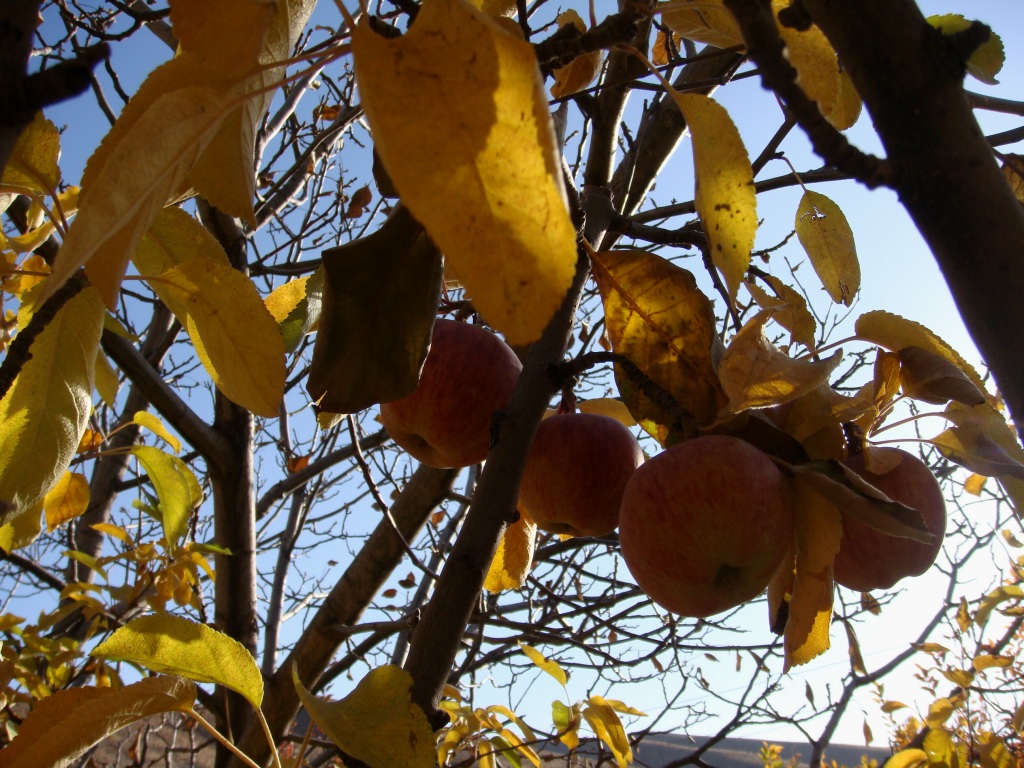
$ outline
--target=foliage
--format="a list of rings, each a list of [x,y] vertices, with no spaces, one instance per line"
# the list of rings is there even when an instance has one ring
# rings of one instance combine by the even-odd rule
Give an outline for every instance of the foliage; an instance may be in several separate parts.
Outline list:
[[[181,713],[212,735],[222,765],[344,760],[375,767],[542,762],[545,750],[565,749],[623,768],[644,753],[644,739],[660,730],[705,728],[713,713],[683,695],[696,687],[730,714],[707,743],[671,764],[701,763],[708,747],[754,723],[784,722],[805,734],[817,763],[860,689],[872,687],[892,730],[892,765],[1012,767],[1024,761],[1024,556],[1019,555],[1024,453],[994,383],[933,331],[890,310],[857,310],[864,273],[848,211],[808,185],[847,177],[908,191],[898,158],[869,158],[843,138],[860,113],[856,62],[844,62],[815,3],[669,0],[626,7],[602,20],[536,4],[437,0],[361,9],[317,8],[308,0],[83,7],[58,1],[43,7],[38,72],[14,75],[43,89],[29,119],[11,116],[0,188],[4,360],[0,366],[0,569],[9,598],[0,617],[0,754],[5,765],[73,765],[111,734],[158,713]],[[533,433],[547,407],[610,414],[640,434],[649,455],[704,434],[732,435],[752,444],[784,472],[796,523],[766,598],[701,621],[668,614],[638,590],[619,558],[617,537],[552,538],[516,510],[516,489]],[[853,594],[831,579],[844,515],[893,536],[930,539],[920,514],[868,485],[840,461],[862,450],[870,468],[891,436],[915,444],[946,490],[953,524],[933,576],[943,592],[912,646],[868,667],[857,639],[895,611],[895,594]],[[489,461],[463,471],[417,467],[376,424],[378,406],[414,389],[435,316],[485,323],[512,344],[525,363],[513,401],[493,420]],[[66,71],[92,67],[96,41],[108,41],[114,106],[97,78],[94,98],[110,122],[73,187],[60,169],[61,144],[83,146],[91,126],[70,112],[65,131],[54,121]],[[957,68],[991,83],[1003,64],[1002,41],[983,26],[951,13],[917,25]],[[710,91],[745,76],[748,55],[780,100],[779,129],[757,156],[748,152],[743,122]],[[835,657],[842,627],[850,668],[825,683],[828,698],[793,707],[782,698],[794,668]],[[930,705],[908,718],[882,679],[913,664]],[[129,100],[118,49],[141,44],[148,64]],[[662,169],[686,129],[693,176],[682,186]],[[520,696],[545,674],[564,688],[548,712]],[[664,699],[650,716],[630,704],[650,682]],[[830,167],[796,173],[795,163],[810,163],[797,126]],[[986,159],[1013,200],[1014,155],[999,170],[986,144]],[[770,188],[800,189],[790,208],[762,204]],[[648,191],[657,179],[682,197],[661,205]],[[792,167],[780,181],[760,176],[776,156]],[[641,111],[624,112],[629,91],[653,92]],[[806,256],[818,282],[803,283],[793,259]],[[290,732],[300,704],[312,719],[306,734]],[[489,678],[508,702],[480,705]],[[772,768],[785,762],[768,744],[759,757]],[[738,697],[709,678],[742,680]],[[776,229],[797,242],[767,246]]]

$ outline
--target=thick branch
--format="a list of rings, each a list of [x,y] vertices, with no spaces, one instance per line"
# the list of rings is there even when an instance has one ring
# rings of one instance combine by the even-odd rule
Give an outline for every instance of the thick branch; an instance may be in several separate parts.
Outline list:
[[[505,527],[515,517],[518,488],[528,450],[542,415],[556,387],[548,374],[549,366],[560,363],[564,357],[578,302],[589,271],[589,259],[581,252],[574,281],[562,305],[538,341],[531,346],[513,397],[507,409],[496,417],[496,441],[490,451],[463,528],[441,573],[433,597],[426,606],[422,620],[413,633],[409,655],[405,667],[413,677],[412,700],[431,716],[435,714],[441,690],[453,666],[462,637],[482,588],[484,577]]]
[[[912,0],[866,0],[854,4],[833,0],[804,0],[805,7],[836,49],[872,117],[894,173],[900,199],[933,252],[966,325],[993,374],[1015,420],[1024,424],[1024,342],[1014,330],[1024,327],[1024,304],[1019,297],[1024,281],[1024,209],[1013,195],[973,114],[962,84],[964,65],[955,46],[927,23]]]

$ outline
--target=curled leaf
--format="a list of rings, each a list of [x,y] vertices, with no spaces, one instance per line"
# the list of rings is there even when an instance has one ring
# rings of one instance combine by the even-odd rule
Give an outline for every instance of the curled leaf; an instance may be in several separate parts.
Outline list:
[[[944,404],[952,400],[969,405],[980,405],[986,402],[985,396],[960,368],[947,358],[929,350],[911,346],[898,351],[902,389],[909,397],[933,404]]]

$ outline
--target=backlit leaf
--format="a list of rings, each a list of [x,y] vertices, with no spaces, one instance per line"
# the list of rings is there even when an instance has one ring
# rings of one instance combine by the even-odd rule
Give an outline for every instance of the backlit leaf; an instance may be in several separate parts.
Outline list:
[[[883,768],[912,768],[928,761],[928,755],[924,750],[913,748],[899,751],[885,761]]]
[[[578,402],[578,410],[583,413],[602,415],[615,419],[627,427],[635,427],[637,423],[622,400],[614,398],[597,398],[590,400]]]
[[[157,276],[174,267],[192,261],[200,261],[221,266],[230,266],[230,262],[220,242],[194,217],[177,206],[170,206],[160,210],[139,242],[132,255],[132,261],[139,273],[145,276]]]
[[[978,752],[980,768],[1013,768],[1017,762],[1013,753],[999,736],[988,731],[982,731],[976,735],[975,744]]]
[[[590,85],[596,77],[600,69],[603,56],[603,52],[598,50],[577,57],[567,65],[554,71],[555,82],[550,91],[553,98],[560,98],[574,93]],[[587,31],[585,23],[576,11],[570,9],[560,14],[555,22],[561,27],[570,24],[576,27],[581,33]]]
[[[172,268],[153,281],[154,289],[188,331],[201,361],[220,391],[231,400],[258,415],[266,417],[277,416],[285,385],[285,364],[284,343],[277,324],[268,311],[251,280],[234,268],[195,259]]]
[[[592,695],[581,713],[601,741],[608,746],[616,760],[619,768],[626,768],[632,761],[633,755],[628,738],[618,716],[613,708],[601,697],[597,695]]]
[[[757,228],[756,201],[751,164],[739,133],[725,108],[707,96],[696,93],[679,93],[669,88],[670,93],[683,113],[692,137],[696,184],[695,205],[708,239],[712,262],[724,277],[730,300],[735,303],[738,288],[749,266]]]
[[[944,728],[937,728],[926,731],[922,746],[928,757],[929,765],[942,766],[949,766],[949,768],[962,768],[968,765],[966,750],[966,743],[954,737],[952,733]]]
[[[93,289],[86,288],[68,302],[33,342],[31,359],[27,362],[0,404],[0,498],[18,506],[17,516],[33,508],[55,484],[68,468],[86,428],[90,411],[94,363],[98,348],[104,313],[99,297]]]
[[[987,654],[979,654],[972,659],[972,667],[977,671],[982,671],[992,668],[1005,668],[1010,667],[1014,663],[1015,657],[1011,656],[1002,656]]]
[[[983,43],[972,53],[967,62],[967,72],[979,80],[990,85],[999,84],[995,77],[1002,68],[1005,58],[1002,41],[998,35],[991,33],[988,39]],[[953,35],[964,31],[970,27],[973,22],[958,14],[931,15],[926,19],[930,24],[945,35]]]
[[[153,670],[186,677],[192,680],[222,685],[240,694],[257,709],[263,700],[263,678],[251,654],[241,643],[210,627],[184,618],[168,614],[154,614],[131,620],[93,650],[90,655],[97,658],[126,661],[139,664]]]
[[[908,707],[905,703],[898,701],[884,701],[880,708],[883,713],[889,714],[891,713]]]
[[[793,341],[802,344],[807,348],[813,350],[815,346],[816,320],[807,307],[804,296],[774,276],[768,276],[767,280],[776,295],[771,295],[752,280],[747,281],[745,285],[753,298],[762,309],[772,309],[772,319],[791,333]]]
[[[691,273],[656,255],[637,250],[605,252],[592,256],[594,273],[604,304],[607,332],[614,350],[635,364],[701,424],[712,423],[727,400],[714,369],[713,356],[718,340],[713,309],[709,300],[699,289]],[[673,417],[640,392],[639,386],[617,367],[616,380],[624,403],[640,425],[662,443],[668,438]]]
[[[183,191],[186,175],[219,126],[229,105],[223,90],[209,86],[209,73],[188,55],[178,56],[152,72],[123,110],[119,118],[89,160],[83,174],[78,213],[57,256],[43,301],[82,265],[89,261],[88,276],[108,307],[114,307],[128,259],[142,235],[165,204]]]
[[[426,356],[441,293],[443,258],[408,210],[400,207],[380,229],[368,236],[323,253],[324,278],[321,317],[306,389],[322,412],[353,413],[377,403],[394,401],[414,392]]]
[[[196,693],[192,682],[178,676],[159,676],[145,679],[118,689],[88,687],[68,688],[35,702],[27,718],[19,725],[18,736],[0,753],[5,768],[65,768],[77,763],[77,758],[92,746],[134,722],[164,712],[189,712],[194,705]]]
[[[413,681],[409,673],[395,666],[388,665],[371,670],[346,697],[334,702],[327,702],[312,695],[301,683],[293,665],[293,680],[300,699],[313,721],[342,751],[372,768],[431,768],[434,763],[434,733],[421,709],[410,701],[409,689]]]
[[[352,44],[358,85],[377,150],[403,202],[427,230],[484,318],[514,345],[535,341],[561,303],[571,282],[577,260],[575,231],[569,218],[552,126],[533,47],[503,30],[494,20],[461,0],[437,0],[424,4],[409,33],[388,41],[371,30],[366,15],[354,32]]]
[[[60,135],[56,126],[43,116],[43,112],[38,112],[32,121],[22,131],[0,176],[0,185],[23,187],[41,196],[56,192],[60,179],[58,160],[60,152]]]
[[[517,641],[519,646],[531,661],[556,680],[562,685],[565,686],[568,680],[566,673],[558,663],[548,658],[531,646],[526,644],[521,641]]]
[[[937,728],[946,722],[958,706],[956,702],[948,698],[943,697],[935,700],[929,706],[929,711],[926,719],[927,725],[931,728]]]
[[[94,385],[97,392],[104,403],[112,408],[116,408],[116,401],[121,382],[117,372],[107,357],[102,351],[98,350],[95,360],[94,373]]]
[[[982,600],[973,621],[980,627],[984,627],[987,623],[991,614],[998,606],[1007,601],[1024,599],[1024,588],[1018,585],[1003,585],[989,592]]]
[[[537,526],[529,516],[520,510],[518,519],[506,528],[485,578],[484,589],[495,593],[508,589],[518,589],[524,584],[531,568],[536,538]]]
[[[1009,184],[1019,202],[1024,203],[1024,155],[1014,154],[1003,154],[1002,172]]]
[[[972,471],[985,476],[1024,480],[1024,453],[1015,440],[1003,416],[990,405],[967,406],[952,402],[945,412],[946,417],[955,424],[930,440],[944,456]]]
[[[883,310],[878,310],[865,313],[858,318],[855,325],[856,335],[862,340],[876,344],[894,352],[909,346],[919,347],[942,356],[956,364],[968,377],[980,391],[985,391],[984,382],[971,365],[965,360],[949,345],[923,325]]]
[[[830,645],[829,628],[831,620],[834,589],[832,567],[842,536],[842,525],[840,512],[831,501],[806,484],[795,483],[793,489],[796,512],[796,546],[795,575],[785,632],[786,669],[806,663],[827,650]]]
[[[48,530],[52,532],[63,523],[76,518],[84,513],[89,503],[89,483],[85,475],[79,473],[65,472],[50,491],[44,496],[43,505]]]
[[[795,359],[783,353],[770,342],[764,332],[764,326],[771,317],[771,310],[763,310],[749,320],[730,342],[718,363],[718,374],[722,387],[729,399],[729,408],[734,412],[784,403],[808,393],[826,382],[841,360],[841,351],[824,360],[816,361]]]
[[[745,44],[742,35],[731,13],[726,9],[722,0],[671,0],[658,4],[664,24],[681,37],[721,48],[726,48]]]
[[[852,231],[846,218],[839,206],[825,195],[807,190],[803,195],[797,209],[795,226],[798,237],[826,291],[834,302],[850,306],[860,287],[860,268]]]
[[[324,270],[321,268],[311,275],[295,279],[283,284],[266,297],[265,302],[268,310],[280,326],[286,353],[290,353],[296,349],[304,336],[317,328],[321,318],[324,280]]]
[[[180,440],[168,431],[161,420],[156,416],[145,411],[139,411],[134,414],[133,419],[134,423],[147,429],[167,443],[171,447],[175,454],[179,453],[182,447]]]
[[[180,459],[151,446],[133,446],[131,452],[144,467],[157,494],[165,538],[172,548],[178,544],[187,531],[193,511],[202,502],[202,491],[194,475],[187,465]]]
[[[579,745],[578,731],[581,723],[581,706],[578,702],[570,707],[555,699],[552,703],[552,712],[553,722],[560,741],[571,751]]]
[[[277,9],[277,3],[264,0],[221,0],[211,3],[200,0],[173,0],[170,4],[170,19],[182,50],[194,54],[209,67],[235,76],[256,66],[258,56],[263,47],[264,37]],[[224,35],[225,30],[231,30],[231,35]]]

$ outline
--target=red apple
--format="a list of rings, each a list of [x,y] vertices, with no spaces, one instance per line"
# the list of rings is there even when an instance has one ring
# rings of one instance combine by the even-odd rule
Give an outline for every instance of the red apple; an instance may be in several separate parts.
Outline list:
[[[662,607],[681,615],[701,618],[725,611],[754,598],[764,590],[789,549],[794,533],[794,512],[783,475],[765,453],[739,438],[714,435],[692,439],[671,447],[639,467],[626,486],[620,514],[619,528],[622,557],[640,588]]]
[[[581,413],[554,415],[541,422],[528,455],[519,493],[519,502],[542,530],[579,536],[600,536],[612,532],[617,526],[622,495],[628,481],[645,457],[635,437],[624,425],[609,416]]]
[[[417,389],[407,397],[380,406],[381,422],[395,442],[423,464],[440,468],[469,466],[484,461],[490,448],[492,416],[509,402],[522,366],[512,350],[496,335],[481,327],[439,318],[434,326],[430,350],[424,363]]]
[[[883,447],[874,449],[876,453],[900,456],[900,462],[887,473],[879,475],[866,471],[864,454],[852,455],[843,462],[890,498],[917,510],[935,539],[932,544],[926,544],[907,538],[891,536],[844,515],[843,520],[843,534],[839,552],[834,562],[834,578],[837,583],[862,592],[890,588],[905,577],[921,575],[932,566],[941,547],[946,528],[946,512],[944,498],[939,484],[927,466],[915,456],[896,448]]]

